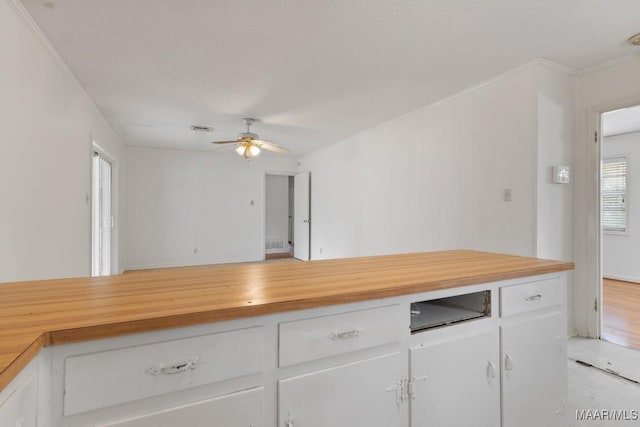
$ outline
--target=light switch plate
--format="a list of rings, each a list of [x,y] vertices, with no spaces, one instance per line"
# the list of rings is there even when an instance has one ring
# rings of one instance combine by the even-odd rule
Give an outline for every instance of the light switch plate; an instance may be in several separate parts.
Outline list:
[[[570,182],[570,166],[553,166],[553,183],[561,184],[565,184]]]

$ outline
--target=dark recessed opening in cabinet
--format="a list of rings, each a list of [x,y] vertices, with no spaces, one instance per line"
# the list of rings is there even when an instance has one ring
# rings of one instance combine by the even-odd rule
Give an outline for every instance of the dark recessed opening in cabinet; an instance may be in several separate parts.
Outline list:
[[[488,290],[478,292],[412,303],[411,306],[411,332],[414,333],[425,330],[491,316],[491,292]]]

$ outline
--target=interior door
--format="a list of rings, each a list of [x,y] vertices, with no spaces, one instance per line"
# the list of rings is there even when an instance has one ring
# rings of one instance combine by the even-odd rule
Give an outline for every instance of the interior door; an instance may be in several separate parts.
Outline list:
[[[307,262],[310,258],[310,173],[304,173],[299,173],[294,176],[294,234],[295,238],[294,245],[294,257]]]

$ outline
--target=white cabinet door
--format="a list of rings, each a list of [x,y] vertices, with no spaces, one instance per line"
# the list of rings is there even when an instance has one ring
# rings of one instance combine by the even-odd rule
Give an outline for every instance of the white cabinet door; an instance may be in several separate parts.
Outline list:
[[[390,427],[399,426],[402,406],[396,398],[400,396],[395,387],[401,378],[399,353],[382,356],[307,374],[279,381],[278,389],[279,397],[279,426],[292,427]]]
[[[412,427],[470,427],[500,427],[500,397],[499,344],[497,332],[486,330],[480,332],[410,349],[410,418]]]
[[[15,388],[13,383],[0,393],[0,427],[36,427],[36,422],[37,402],[36,379],[34,375],[30,375],[25,379]]]
[[[179,426],[190,427],[210,427],[214,426],[235,427],[258,427],[263,426],[263,388],[257,388],[239,392],[156,412],[142,416],[117,422],[109,425],[111,427],[175,427]]]
[[[564,410],[567,393],[567,366],[565,322],[563,313],[554,313],[549,315],[525,321],[512,323],[501,327],[503,393],[503,427],[550,427],[565,425]]]

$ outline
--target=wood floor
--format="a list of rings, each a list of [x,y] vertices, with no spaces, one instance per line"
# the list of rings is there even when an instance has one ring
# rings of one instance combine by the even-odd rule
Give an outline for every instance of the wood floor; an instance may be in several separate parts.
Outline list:
[[[602,339],[612,343],[640,350],[640,284],[607,279],[603,280],[603,312]]]

